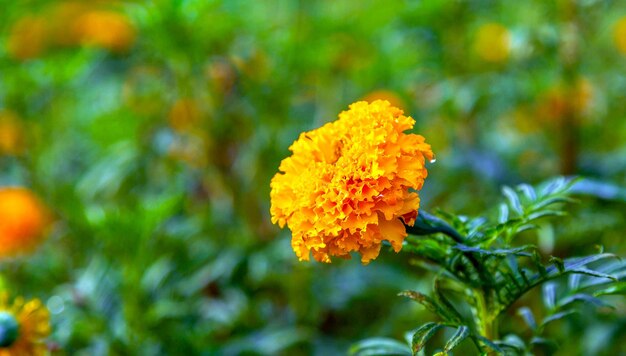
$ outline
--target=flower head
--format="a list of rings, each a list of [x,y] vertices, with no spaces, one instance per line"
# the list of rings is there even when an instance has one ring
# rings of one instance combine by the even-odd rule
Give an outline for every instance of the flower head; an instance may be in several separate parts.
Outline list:
[[[420,200],[416,191],[421,188],[427,175],[424,161],[434,159],[431,148],[420,135],[403,133],[413,127],[415,121],[410,117],[404,116],[402,110],[392,106],[386,101],[377,100],[371,103],[359,102],[352,104],[348,110],[340,113],[339,119],[312,131],[301,134],[289,149],[294,153],[280,163],[279,172],[271,181],[271,208],[272,222],[283,226],[288,225],[292,233],[292,247],[300,260],[308,260],[311,252],[316,260],[330,263],[330,256],[349,258],[351,250],[360,252],[362,262],[367,263],[378,256],[383,240],[388,240],[395,251],[399,251],[407,234],[404,224],[412,225],[416,218]]]
[[[77,19],[75,30],[78,32],[80,40],[83,44],[108,49],[114,52],[122,53],[127,51],[133,44],[135,39],[135,30],[127,17],[120,13],[104,10],[96,10],[85,13]]]
[[[32,192],[24,188],[12,187],[0,188],[0,258],[15,255],[32,250],[41,241],[45,231],[50,222],[50,218],[43,204],[34,196]]]
[[[26,60],[36,58],[40,56],[47,46],[46,39],[46,22],[44,18],[39,16],[25,16],[17,21],[12,28],[7,43],[7,53],[13,58],[20,60]]]
[[[0,356],[38,355],[42,355],[46,354],[46,347],[44,340],[50,333],[49,312],[41,302],[37,299],[26,301],[20,297],[17,298],[10,304],[6,293],[0,293]]]

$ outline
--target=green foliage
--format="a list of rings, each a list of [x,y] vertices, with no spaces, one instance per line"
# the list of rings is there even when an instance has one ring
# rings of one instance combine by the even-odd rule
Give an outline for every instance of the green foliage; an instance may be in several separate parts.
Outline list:
[[[12,294],[41,299],[51,311],[50,347],[71,355],[250,354],[324,355],[343,354],[354,341],[374,334],[401,338],[405,331],[429,320],[429,311],[407,298],[393,298],[399,290],[414,289],[429,297],[432,306],[445,311],[436,322],[444,325],[425,344],[426,351],[442,351],[461,324],[467,326],[471,334],[452,351],[458,354],[473,354],[476,341],[496,350],[500,347],[477,333],[464,288],[510,286],[496,295],[506,303],[545,269],[554,274],[555,305],[568,293],[563,278],[556,276],[560,260],[548,261],[549,254],[561,257],[589,255],[594,245],[606,246],[607,252],[623,256],[626,221],[626,121],[624,56],[613,39],[617,22],[626,14],[626,2],[595,0],[580,1],[390,0],[386,1],[304,0],[259,1],[219,0],[88,1],[0,1],[0,120],[12,112],[24,130],[20,153],[4,152],[5,128],[0,129],[0,185],[28,186],[50,209],[56,220],[45,243],[31,254],[0,262],[0,288]],[[289,234],[270,224],[269,181],[297,135],[334,119],[350,103],[380,92],[395,96],[416,121],[414,132],[423,134],[438,157],[420,194],[422,210],[462,211],[474,219],[439,212],[418,228],[435,233],[426,238],[410,239],[399,256],[384,249],[377,260],[366,267],[353,260],[326,265],[298,263],[289,246]],[[580,292],[614,304],[617,312],[596,317],[585,311],[581,297],[566,305],[581,311],[547,323],[541,334],[557,342],[563,354],[623,354],[625,345],[610,342],[624,332],[626,306],[620,301],[626,285],[582,273],[580,284],[602,283]],[[547,217],[530,216],[534,191],[512,189],[520,203],[504,201],[501,216],[492,205],[502,185],[539,182],[561,173],[585,176],[572,187],[581,202],[555,223]],[[79,3],[122,15],[134,28],[134,41],[125,52],[71,40],[76,17],[63,17],[60,7]],[[498,63],[484,61],[473,45],[480,27],[497,21],[510,33],[509,57]],[[498,317],[500,340],[524,349],[532,340],[513,304]],[[200,118],[182,133],[170,121],[173,106],[183,98],[195,103]],[[548,316],[533,288],[522,297],[539,324]],[[624,278],[604,265],[618,263],[609,258],[576,267]],[[32,56],[23,59],[11,47],[18,43]],[[53,26],[41,32],[37,21],[50,22]],[[474,263],[486,260],[485,271],[475,270]],[[38,20],[17,32],[20,22]],[[517,339],[506,334],[526,330]],[[550,209],[562,214],[557,202]]]
[[[626,276],[626,264],[609,253],[599,253],[583,257],[562,259],[556,256],[544,257],[535,244],[518,245],[518,240],[525,239],[547,218],[564,215],[564,203],[574,202],[569,193],[576,180],[557,178],[544,184],[536,189],[524,183],[514,188],[504,187],[502,191],[507,202],[500,205],[497,218],[470,218],[439,212],[440,218],[422,212],[414,227],[407,228],[414,235],[406,239],[407,250],[418,259],[415,264],[435,272],[433,288],[430,295],[414,291],[406,291],[399,294],[420,304],[437,316],[441,321],[424,323],[413,334],[410,343],[414,355],[423,350],[429,340],[442,328],[452,328],[456,331],[449,336],[440,353],[445,355],[469,337],[481,352],[524,354],[532,352],[533,347],[556,348],[556,343],[542,336],[547,325],[579,311],[582,303],[597,307],[611,307],[599,296],[615,293],[624,293],[623,281]],[[499,317],[505,313],[528,292],[539,285],[543,285],[544,314],[538,323],[530,307],[519,307],[518,312],[532,332],[529,337],[513,332],[501,337],[498,327]],[[555,280],[569,275],[569,283],[560,290]],[[371,340],[367,345],[374,351],[376,343]],[[382,348],[380,354],[386,354]]]

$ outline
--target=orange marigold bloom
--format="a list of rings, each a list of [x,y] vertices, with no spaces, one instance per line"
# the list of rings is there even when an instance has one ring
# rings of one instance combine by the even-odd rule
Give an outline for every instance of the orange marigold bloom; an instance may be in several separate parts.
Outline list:
[[[46,210],[40,201],[28,189],[13,187],[0,188],[0,258],[15,255],[32,250],[42,239],[45,231],[50,223],[50,218]]]
[[[278,173],[271,180],[271,209],[272,221],[283,227],[287,224],[292,232],[292,247],[300,260],[308,260],[311,252],[317,261],[330,262],[330,255],[349,259],[351,250],[361,253],[361,260],[365,265],[377,257],[383,240],[388,240],[395,251],[399,251],[407,234],[403,223],[411,225],[415,222],[420,201],[417,191],[421,188],[427,175],[425,160],[432,160],[434,156],[430,146],[421,135],[402,133],[412,128],[415,122],[412,118],[403,115],[403,111],[390,105],[388,101],[377,100],[371,103],[362,101],[352,104],[348,110],[339,114],[339,119],[312,131],[301,134],[290,148],[294,154],[281,162]]]
[[[75,30],[78,32],[80,40],[83,44],[95,46],[108,49],[115,52],[125,52],[133,45],[135,38],[135,29],[125,15],[112,11],[106,11],[95,10],[86,13],[77,19]]]
[[[40,56],[47,46],[47,40],[46,36],[47,26],[46,21],[43,17],[37,16],[25,16],[17,21],[12,28],[7,43],[7,51],[11,57],[20,60],[26,60],[36,58]]]
[[[39,299],[35,299],[27,301],[20,297],[16,298],[10,303],[7,293],[3,292],[0,295],[0,327],[4,332],[0,334],[0,356],[13,356],[30,355],[35,356],[48,354],[45,339],[51,332],[49,312]]]

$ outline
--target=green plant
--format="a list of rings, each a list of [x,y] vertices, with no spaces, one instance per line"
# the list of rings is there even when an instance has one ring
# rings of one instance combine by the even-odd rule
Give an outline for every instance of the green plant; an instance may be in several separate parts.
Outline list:
[[[405,241],[403,251],[415,257],[412,264],[434,273],[432,292],[428,294],[417,291],[405,291],[399,294],[421,304],[438,317],[436,321],[427,322],[407,334],[408,344],[385,338],[368,339],[355,344],[349,352],[353,355],[415,355],[423,351],[426,344],[440,330],[451,328],[455,331],[437,354],[446,355],[466,339],[472,341],[478,351],[483,354],[529,354],[538,346],[550,352],[556,347],[555,343],[542,335],[547,324],[579,311],[580,302],[603,307],[609,305],[599,297],[610,294],[624,294],[626,290],[626,265],[614,255],[602,251],[588,256],[564,259],[554,256],[543,256],[535,244],[519,244],[520,236],[539,230],[543,219],[565,215],[563,204],[574,201],[569,191],[575,180],[557,177],[536,189],[526,184],[519,185],[514,189],[505,186],[502,191],[507,201],[499,205],[499,213],[496,220],[485,217],[469,218],[439,211],[436,215],[421,212],[414,226],[406,228],[410,235]],[[543,286],[544,317],[538,322],[529,307],[519,307],[518,312],[532,332],[509,333],[503,338],[499,330],[500,317],[515,305],[528,292],[539,286]],[[569,282],[559,290],[559,284],[553,281],[565,275],[569,275]]]

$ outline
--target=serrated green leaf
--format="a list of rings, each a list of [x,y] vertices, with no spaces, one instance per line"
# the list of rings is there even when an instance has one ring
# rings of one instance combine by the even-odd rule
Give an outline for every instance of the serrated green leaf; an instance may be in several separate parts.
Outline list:
[[[384,355],[389,356],[412,356],[411,350],[409,346],[396,340],[387,338],[369,338],[361,341],[351,346],[348,352],[349,355],[354,356],[380,356]]]
[[[575,269],[568,269],[568,272],[587,275],[600,278],[604,278],[612,280],[617,281],[617,278],[609,274],[585,268],[577,268]]]
[[[440,284],[440,279],[435,277],[433,285],[434,298],[437,303],[445,310],[447,317],[446,319],[455,322],[461,322],[462,317],[459,313],[443,294]]]
[[[502,347],[512,348],[518,352],[524,352],[526,348],[526,345],[522,339],[518,336],[514,334],[507,334],[502,341],[496,341],[496,344]]]
[[[531,310],[527,307],[523,307],[518,309],[517,314],[520,315],[527,325],[528,325],[531,330],[535,330],[537,329],[537,325],[533,314]]]
[[[558,349],[558,345],[553,341],[545,338],[535,336],[531,339],[530,344],[535,345],[540,345],[545,347],[552,352]]]
[[[532,245],[527,245],[519,247],[507,249],[484,249],[476,247],[471,247],[466,245],[460,244],[456,244],[454,248],[464,252],[472,252],[492,256],[501,256],[514,255],[531,257],[533,255],[525,251],[531,250],[537,248]]]
[[[503,351],[497,344],[490,340],[482,336],[473,336],[478,340],[485,346],[493,351],[494,351],[501,354]]]
[[[578,201],[576,199],[565,196],[554,196],[552,197],[543,199],[539,201],[532,206],[533,211],[536,211],[544,208],[551,205],[559,203],[574,203]]]
[[[600,260],[610,258],[616,258],[617,256],[613,254],[609,253],[605,253],[601,254],[597,254],[583,257],[567,259],[565,263],[565,269],[575,269]]]
[[[620,283],[615,283],[610,286],[607,288],[594,292],[594,296],[610,295],[619,294],[626,294],[626,282],[618,282]]]
[[[567,215],[565,212],[557,210],[542,210],[530,214],[526,217],[529,221],[536,220],[544,217],[557,216],[563,216]]]
[[[581,301],[599,307],[608,307],[614,309],[614,307],[598,298],[595,297],[588,294],[578,293],[560,300],[558,304],[558,308],[562,308],[572,303],[577,301]]]
[[[538,198],[537,197],[536,193],[533,187],[527,184],[522,184],[518,185],[519,191],[523,191],[522,192],[529,201],[534,201]]]
[[[579,288],[581,278],[581,274],[570,274],[568,278],[568,288],[571,290],[575,290]]]
[[[556,302],[556,284],[551,282],[548,282],[543,285],[543,300],[544,304],[548,310],[550,310],[554,309]]]
[[[499,213],[498,222],[501,224],[503,224],[507,222],[509,217],[509,210],[507,205],[503,203],[502,202],[499,206]]]
[[[566,189],[563,188],[566,188],[568,181],[563,177],[557,177],[550,181],[549,181],[541,192],[541,195],[546,196]]]
[[[502,192],[505,196],[509,202],[509,204],[514,211],[520,216],[523,215],[523,208],[518,195],[517,194],[514,190],[507,186],[502,187]]]
[[[435,314],[446,318],[446,313],[441,306],[438,305],[437,302],[430,297],[426,295],[416,291],[404,291],[398,294],[399,296],[403,296],[411,299],[419,303]]]
[[[423,325],[415,331],[412,338],[411,347],[414,354],[415,354],[422,350],[430,338],[439,330],[444,327],[441,323],[430,322]]]
[[[554,256],[551,256],[549,260],[549,262],[553,263],[559,273],[564,273],[565,271],[565,264],[562,259]]]
[[[459,327],[453,335],[444,346],[444,352],[447,352],[446,353],[450,351],[459,345],[462,341],[468,337],[470,333],[470,329],[466,326],[462,325],[463,326],[459,326]]]
[[[578,312],[577,310],[573,309],[569,310],[568,310],[560,312],[550,315],[543,319],[541,325],[540,324],[540,329],[542,329],[549,323],[560,319],[564,317]]]
[[[534,224],[532,224],[528,223],[530,224],[525,224],[520,226],[515,229],[515,233],[518,234],[522,232],[530,230],[534,230],[538,228],[538,226]]]

